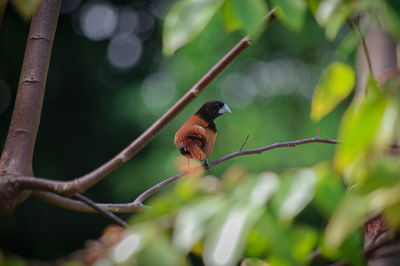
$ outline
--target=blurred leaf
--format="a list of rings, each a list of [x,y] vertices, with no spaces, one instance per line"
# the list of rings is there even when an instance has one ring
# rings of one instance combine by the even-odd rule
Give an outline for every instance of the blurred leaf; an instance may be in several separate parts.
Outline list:
[[[306,12],[306,4],[304,0],[272,0],[273,6],[279,6],[276,12],[277,17],[290,29],[297,32],[301,30],[304,24]]]
[[[320,0],[306,0],[308,7],[312,14],[315,15],[316,12],[319,6],[320,2]]]
[[[262,27],[265,23],[264,18],[267,14],[268,9],[264,0],[245,0],[247,1],[239,0],[231,0],[233,9],[235,14],[237,14],[238,18],[243,26],[247,34],[250,34],[253,40],[257,38],[260,33],[261,33]]]
[[[304,226],[296,227],[288,227],[278,222],[276,218],[271,215],[267,212],[264,213],[250,235],[246,255],[262,257],[266,254],[269,265],[301,265],[305,264],[310,253],[315,246],[318,236],[315,230],[309,227]]]
[[[312,101],[311,117],[314,121],[318,121],[329,113],[343,100],[350,94],[354,87],[355,83],[355,75],[354,71],[351,67],[346,64],[339,62],[333,62],[327,67],[323,73],[320,81],[315,90]]]
[[[399,183],[400,183],[400,177],[398,173],[400,172],[400,166],[397,159],[389,156],[384,156],[386,157],[376,159],[372,162],[369,162],[364,168],[362,172],[356,181],[357,183],[357,192],[361,194],[367,194],[379,189],[384,188],[391,187]]]
[[[176,2],[168,14],[165,19],[163,33],[163,51],[165,55],[171,55],[178,49],[194,40],[204,29],[225,1],[223,0],[181,0]]]
[[[396,204],[400,202],[400,183],[391,187],[383,188],[375,191],[370,194],[371,198],[369,206],[369,209],[373,212],[377,212],[385,208]]]
[[[245,258],[240,264],[240,266],[268,266],[269,264],[265,261],[260,259],[250,258]]]
[[[281,182],[280,181],[279,177],[275,173],[269,172],[265,172],[263,173],[262,173],[258,176],[257,181],[254,187],[249,196],[249,205],[253,207],[260,207],[264,205],[269,199],[279,188]]]
[[[221,198],[215,197],[205,197],[197,200],[187,205],[180,210],[176,219],[174,229],[173,237],[173,241],[174,245],[184,252],[188,252],[203,236],[206,231],[206,223],[215,215],[220,212],[222,208],[226,205]]]
[[[232,4],[232,0],[225,0],[225,3],[222,9],[222,14],[225,27],[227,31],[234,31],[239,30],[243,28],[243,24],[241,20],[238,17],[238,16],[235,11]]]
[[[14,7],[21,17],[25,20],[29,20],[38,7],[40,3],[40,0],[12,0],[11,2]]]
[[[345,193],[345,188],[340,178],[336,175],[331,166],[326,163],[320,163],[314,168],[317,175],[318,181],[315,189],[316,193],[313,201],[318,208],[326,217],[330,217],[333,212],[337,207],[342,199]]]
[[[28,264],[21,258],[16,256],[10,255],[12,256],[7,256],[5,257],[2,265],[7,266],[24,266]]]
[[[355,98],[343,117],[339,130],[339,139],[343,139],[343,143],[337,147],[334,159],[334,166],[341,173],[347,165],[352,163],[353,165],[367,154],[367,152],[374,148],[380,150],[384,150],[391,141],[391,137],[397,114],[396,105],[386,97],[382,93],[374,84],[376,84],[371,79],[368,83],[368,96],[364,98],[360,102],[358,98]]]
[[[364,257],[363,246],[364,242],[363,237],[363,232],[360,228],[355,230],[352,234],[351,233],[339,248],[335,248],[326,246],[326,241],[323,241],[321,246],[319,248],[323,257],[327,258],[333,261],[338,261],[343,259],[347,261],[352,265],[362,266],[366,265]]]
[[[380,11],[378,14],[380,21],[385,29],[391,34],[391,36],[400,41],[400,33],[398,29],[398,28],[400,24],[400,2],[396,0],[388,0],[384,1],[380,1],[381,6]]]
[[[182,253],[175,249],[173,245],[171,245],[169,240],[166,234],[160,234],[150,243],[144,248],[139,252],[137,260],[137,265],[153,265],[174,266],[178,266],[189,265],[185,257]]]
[[[333,40],[336,36],[342,26],[346,21],[351,12],[352,11],[349,8],[345,9],[340,9],[338,10],[333,14],[331,16],[328,23],[326,25],[326,29],[325,33],[328,39]]]
[[[307,260],[309,255],[315,247],[318,237],[318,236],[317,232],[313,229],[309,227],[301,226],[302,227],[297,227],[292,229],[291,235],[292,251],[293,256],[295,257],[297,261],[302,263],[304,265]]]
[[[314,171],[310,169],[304,169],[299,171],[295,174],[294,179],[288,192],[284,197],[279,209],[279,215],[281,219],[286,220],[292,219],[295,216],[310,202],[314,195],[314,189],[316,182],[316,176]]]
[[[388,224],[390,228],[395,229],[396,229],[399,227],[400,223],[400,203],[396,203],[398,204],[395,204],[386,208],[383,213],[384,213],[385,220]]]
[[[263,212],[263,208],[251,208],[245,204],[238,203],[239,204],[234,205],[228,213],[221,213],[210,227],[205,240],[204,249],[204,260],[206,264],[215,266],[220,265],[235,265],[239,260],[242,257],[246,242],[247,237],[251,229],[259,218],[260,218]]]
[[[342,40],[335,50],[335,58],[339,58],[341,60],[347,60],[351,53],[357,48],[359,40],[357,32],[353,30],[349,32],[347,36]]]
[[[321,3],[320,3],[316,13],[315,12],[315,17],[318,23],[323,26],[326,26],[332,14],[334,14],[341,2],[341,0],[322,0]]]
[[[350,234],[352,234],[362,223],[363,218],[367,212],[369,198],[367,197],[360,196],[354,193],[348,193],[344,198],[337,209],[332,216],[327,226],[325,233],[325,243],[327,247],[332,248],[338,248]]]

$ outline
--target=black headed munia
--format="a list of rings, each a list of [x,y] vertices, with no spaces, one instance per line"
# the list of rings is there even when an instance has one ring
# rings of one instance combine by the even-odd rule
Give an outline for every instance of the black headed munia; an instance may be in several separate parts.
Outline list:
[[[231,111],[227,105],[220,101],[212,100],[214,101],[209,101],[203,104],[200,109],[181,126],[176,133],[174,139],[174,143],[183,155],[188,158],[192,158],[196,160],[205,160],[208,167],[207,159],[211,156],[213,149],[217,133],[217,129],[214,120],[219,116],[225,113],[231,113]]]

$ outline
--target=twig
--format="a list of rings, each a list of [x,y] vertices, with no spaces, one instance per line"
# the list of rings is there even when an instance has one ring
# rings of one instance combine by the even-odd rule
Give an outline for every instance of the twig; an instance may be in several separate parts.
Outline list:
[[[318,128],[317,137],[320,137],[320,128]]]
[[[64,197],[53,193],[41,191],[32,191],[32,196],[44,202],[46,202],[55,206],[75,211],[93,213],[97,211],[85,204],[80,201]],[[142,210],[147,207],[139,203],[134,202],[129,203],[117,204],[99,203],[95,203],[100,207],[109,211],[113,213],[134,213]]]
[[[75,197],[76,198],[81,201],[88,205],[113,222],[121,226],[126,228],[128,225],[126,222],[121,219],[111,212],[101,207],[90,199],[80,194],[76,194]]]
[[[241,152],[247,142],[248,138],[249,140],[250,134],[248,134],[244,142],[241,146],[239,150],[239,152]]]
[[[369,70],[371,76],[373,76],[372,64],[371,61],[369,53],[367,47],[365,39],[362,33],[358,23],[354,23],[349,17],[348,22],[348,23],[353,30],[355,29],[358,33],[360,36],[360,38],[364,53],[365,54]]]
[[[251,45],[250,37],[246,36],[240,40],[234,48],[233,48],[209,71],[178,101],[151,126],[134,141],[117,155],[113,158],[93,171],[79,178],[67,182],[59,181],[54,181],[45,179],[27,178],[16,179],[15,183],[27,189],[35,189],[52,192],[61,195],[70,197],[77,193],[81,193],[103,179],[115,170],[124,164],[136,154],[144,147],[177,115],[182,111],[184,107],[200,94],[209,83],[219,74],[240,54]],[[274,10],[271,10],[268,14],[269,18],[274,15]]]

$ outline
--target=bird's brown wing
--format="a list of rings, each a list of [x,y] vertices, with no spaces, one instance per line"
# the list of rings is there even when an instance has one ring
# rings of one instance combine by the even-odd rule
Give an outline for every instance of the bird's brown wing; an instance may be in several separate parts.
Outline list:
[[[174,142],[177,147],[184,156],[198,160],[206,160],[207,156],[203,148],[207,145],[208,141],[207,129],[203,125],[205,122],[196,116],[192,116],[180,127],[175,135]]]

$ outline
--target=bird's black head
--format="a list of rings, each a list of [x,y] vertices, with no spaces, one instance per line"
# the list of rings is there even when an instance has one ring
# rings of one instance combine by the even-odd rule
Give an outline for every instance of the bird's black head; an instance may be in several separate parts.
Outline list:
[[[202,106],[196,113],[196,114],[207,122],[210,123],[216,118],[221,115],[225,113],[231,113],[231,111],[227,105],[220,101],[214,100],[210,101],[208,101],[202,105]]]

